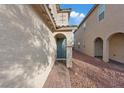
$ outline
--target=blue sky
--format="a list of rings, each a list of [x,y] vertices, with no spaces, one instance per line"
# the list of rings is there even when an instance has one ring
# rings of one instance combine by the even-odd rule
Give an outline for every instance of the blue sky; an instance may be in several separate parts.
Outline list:
[[[79,25],[81,21],[82,21],[89,11],[93,6],[93,4],[60,4],[60,8],[63,8],[61,9],[66,8],[71,8],[72,10],[71,14],[70,15],[69,24],[72,25]]]

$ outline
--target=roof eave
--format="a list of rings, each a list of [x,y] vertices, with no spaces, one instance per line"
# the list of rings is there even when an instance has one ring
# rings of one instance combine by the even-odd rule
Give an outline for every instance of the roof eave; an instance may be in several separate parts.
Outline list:
[[[96,8],[99,4],[95,4],[90,10],[86,16],[79,25],[78,28],[79,30],[79,28],[87,19],[90,15]],[[73,31],[76,32],[78,30]]]

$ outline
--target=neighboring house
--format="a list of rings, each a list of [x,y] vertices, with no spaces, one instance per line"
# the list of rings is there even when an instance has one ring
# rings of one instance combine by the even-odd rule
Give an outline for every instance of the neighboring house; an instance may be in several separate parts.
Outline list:
[[[50,12],[52,16],[51,21],[53,21],[53,23],[55,26],[56,27],[54,32],[53,33],[54,36],[56,40],[57,46],[57,54],[56,56],[57,60],[66,60],[66,63],[67,67],[72,67],[72,55],[73,39],[73,30],[77,29],[77,26],[69,26],[69,20],[71,9],[60,9],[59,5],[55,5],[51,4],[49,5],[47,5],[47,6],[50,11],[49,14]]]
[[[105,62],[109,62],[107,61],[112,60],[119,62],[124,63],[124,15],[123,8],[124,10],[124,5],[117,5],[107,4],[105,5],[94,5],[94,6],[79,26],[77,30],[75,30],[75,49],[79,51],[94,57],[102,58]]]
[[[58,5],[0,5],[0,87],[42,87],[47,78],[55,61],[57,56],[57,60],[66,60],[66,64],[68,68],[72,66],[72,54],[73,36],[73,32],[71,32],[77,28],[76,26],[68,26],[68,21],[69,17],[70,9],[61,10]]]

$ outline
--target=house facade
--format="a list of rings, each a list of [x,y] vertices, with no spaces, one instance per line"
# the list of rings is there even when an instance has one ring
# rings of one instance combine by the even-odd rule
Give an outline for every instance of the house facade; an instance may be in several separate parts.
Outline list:
[[[114,4],[116,5],[109,4],[105,4],[107,5],[94,5],[94,6],[87,15],[79,26],[77,30],[75,30],[75,35],[74,33],[75,39],[75,44],[74,48],[79,51],[88,55],[102,59],[106,62],[108,62],[111,60],[119,62],[124,63],[124,27],[124,20],[123,22],[124,13],[121,11],[124,9],[124,5],[120,5]]]
[[[38,5],[0,5],[0,87],[42,87],[44,84],[56,60],[65,60],[66,62],[66,66],[71,68],[72,64],[72,54],[73,36],[72,31],[76,29],[76,27],[74,26],[68,26],[68,21],[69,17],[70,9],[67,9],[63,10],[59,8],[59,5],[40,5],[36,4]],[[57,51],[58,49],[62,51]]]

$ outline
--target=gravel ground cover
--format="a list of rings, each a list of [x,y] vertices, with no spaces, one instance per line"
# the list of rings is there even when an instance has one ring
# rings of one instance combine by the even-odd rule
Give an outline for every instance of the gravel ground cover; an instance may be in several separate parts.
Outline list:
[[[73,67],[70,69],[69,70],[71,83],[71,87],[78,88],[92,88],[96,87],[101,88],[105,88],[103,87],[108,88],[119,87],[123,88],[124,86],[124,65],[120,65],[112,63],[113,62],[109,63],[106,63],[99,59],[88,56],[84,54],[80,53],[76,51],[74,51],[73,54]]]

